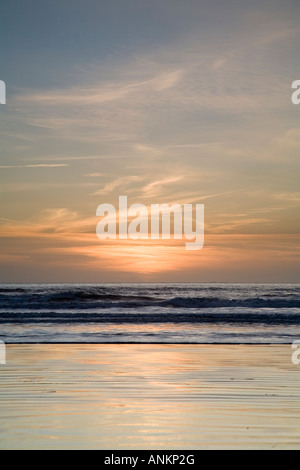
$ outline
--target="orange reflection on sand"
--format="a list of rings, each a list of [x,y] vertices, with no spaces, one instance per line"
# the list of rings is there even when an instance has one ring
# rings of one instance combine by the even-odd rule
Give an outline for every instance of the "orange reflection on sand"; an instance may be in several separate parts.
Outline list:
[[[139,449],[218,448],[228,449],[239,448],[299,448],[299,383],[296,379],[298,372],[290,360],[290,351],[284,346],[230,345],[66,345],[9,345],[9,362],[2,374],[3,386],[0,391],[0,424],[5,430],[1,439],[0,448],[39,448]]]

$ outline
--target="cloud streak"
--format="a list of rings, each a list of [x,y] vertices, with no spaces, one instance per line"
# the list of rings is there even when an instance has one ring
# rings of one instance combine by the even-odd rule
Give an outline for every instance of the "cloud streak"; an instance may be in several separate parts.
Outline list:
[[[4,169],[21,168],[48,168],[65,167],[69,166],[69,165],[65,163],[63,164],[56,164],[51,163],[47,164],[36,164],[18,165],[0,165],[0,169]]]

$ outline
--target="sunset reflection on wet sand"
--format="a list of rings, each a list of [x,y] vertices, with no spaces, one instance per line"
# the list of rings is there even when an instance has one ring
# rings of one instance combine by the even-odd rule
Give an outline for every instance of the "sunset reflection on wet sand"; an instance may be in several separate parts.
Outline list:
[[[0,368],[1,379],[0,400],[0,449],[22,448],[123,449],[295,448],[300,445],[300,395],[299,368],[291,363],[291,348],[287,345],[273,346],[237,345],[54,345],[7,345],[7,365]]]

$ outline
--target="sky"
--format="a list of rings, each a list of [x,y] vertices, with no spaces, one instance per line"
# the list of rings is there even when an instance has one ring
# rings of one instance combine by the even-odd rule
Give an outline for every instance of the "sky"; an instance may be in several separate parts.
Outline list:
[[[0,80],[5,81],[7,90],[6,104],[0,106],[0,282],[300,282],[299,230],[300,107],[292,104],[292,82],[299,79],[300,5],[298,0],[196,0],[86,0],[2,1],[0,8]],[[118,208],[119,195],[128,195],[128,204],[205,204],[205,246],[200,251],[185,251],[185,240],[98,240],[96,209],[100,204],[109,203]]]

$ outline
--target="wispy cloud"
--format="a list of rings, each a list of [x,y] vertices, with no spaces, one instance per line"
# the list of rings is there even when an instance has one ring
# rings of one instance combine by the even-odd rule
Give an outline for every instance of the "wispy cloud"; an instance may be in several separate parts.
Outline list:
[[[85,174],[86,177],[90,177],[93,178],[106,176],[108,175],[104,173],[94,172],[96,173],[91,173]]]
[[[149,52],[128,57],[127,61],[118,61],[117,57],[113,60],[86,68],[80,79],[85,85],[76,85],[49,91],[24,91],[14,97],[14,102],[20,107],[26,105],[26,114],[24,118],[29,124],[54,130],[65,137],[83,141],[112,142],[139,139],[151,124],[157,129],[161,125],[167,130],[176,117],[177,132],[187,132],[187,123],[195,114],[198,116],[208,112],[221,113],[224,125],[229,112],[237,115],[256,112],[265,113],[266,109],[278,109],[286,104],[282,76],[275,60],[270,64],[270,74],[264,65],[266,60],[272,61],[271,51],[276,45],[277,39],[288,42],[295,34],[295,30],[284,24],[276,32],[265,30],[262,25],[250,33],[242,31],[223,44],[202,44],[195,32],[181,44],[171,44]],[[253,75],[252,71],[257,69],[258,73]]]
[[[61,164],[56,164],[50,163],[52,164],[36,164],[18,165],[0,165],[0,169],[4,169],[21,168],[48,168],[65,167],[69,166],[69,165],[65,163]]]
[[[167,185],[177,182],[183,179],[183,176],[175,176],[173,177],[167,177],[163,179],[155,181],[152,182],[146,185],[143,189],[144,194],[150,197],[155,197],[162,193],[161,192],[164,186]]]
[[[52,181],[53,182],[42,183],[44,182],[35,182],[29,183],[23,182],[19,183],[15,182],[9,183],[2,183],[0,187],[0,193],[13,192],[20,192],[27,191],[29,192],[34,191],[48,190],[61,189],[68,189],[69,191],[72,189],[85,188],[83,187],[89,188],[93,187],[97,184],[92,182],[86,183],[82,182],[78,183],[76,182],[72,183],[68,183]]]
[[[108,195],[114,191],[117,190],[119,191],[132,192],[132,185],[137,182],[143,181],[146,178],[143,176],[130,175],[128,176],[120,177],[112,181],[105,184],[103,188],[96,191],[92,193],[93,196],[106,195]]]

